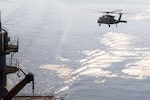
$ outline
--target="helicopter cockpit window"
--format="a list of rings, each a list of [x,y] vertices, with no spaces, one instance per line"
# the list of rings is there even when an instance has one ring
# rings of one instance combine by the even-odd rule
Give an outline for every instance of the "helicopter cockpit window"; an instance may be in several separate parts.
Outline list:
[[[104,18],[107,18],[107,16],[104,16]]]

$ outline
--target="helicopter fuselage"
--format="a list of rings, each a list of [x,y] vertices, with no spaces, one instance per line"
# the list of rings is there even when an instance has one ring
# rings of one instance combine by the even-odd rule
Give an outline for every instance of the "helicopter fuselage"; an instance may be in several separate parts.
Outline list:
[[[103,17],[99,17],[98,22],[98,23],[111,24],[117,23],[117,21],[113,18],[116,16],[106,15],[101,16]]]
[[[122,14],[120,14],[119,19],[115,19],[115,16],[107,14],[108,15],[103,15],[101,18],[100,16],[98,20],[99,26],[102,24],[108,24],[109,28],[110,26],[110,24],[116,24],[120,22],[126,23],[128,21],[121,21],[121,18]]]

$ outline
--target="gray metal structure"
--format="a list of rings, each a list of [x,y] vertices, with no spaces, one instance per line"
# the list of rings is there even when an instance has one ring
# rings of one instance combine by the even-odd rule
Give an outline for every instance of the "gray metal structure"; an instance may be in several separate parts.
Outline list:
[[[57,99],[53,96],[34,96],[34,74],[30,73],[26,74],[24,71],[19,68],[19,64],[18,61],[13,59],[14,54],[17,52],[18,52],[19,44],[18,38],[17,40],[11,41],[6,30],[7,29],[2,28],[1,23],[1,18],[0,19],[0,100],[31,100],[55,100]],[[15,73],[16,72],[20,70],[26,76],[16,85],[9,91],[8,91],[6,87],[7,83],[7,74]],[[32,80],[32,96],[16,96],[19,91],[27,84],[31,82]],[[6,55],[10,55],[10,58],[6,60]],[[0,16],[1,17],[1,14]]]
[[[17,39],[15,42],[11,42],[9,36],[8,38],[8,33],[3,27],[2,29],[1,21],[1,17],[0,19],[0,98],[3,98],[6,93],[8,92],[6,88],[7,74],[14,73],[17,71],[18,71],[18,63],[16,59],[15,63],[13,63],[13,59],[12,58],[15,53],[18,52],[18,43],[19,43]],[[8,63],[6,63],[6,55],[10,55],[12,57],[10,58]]]

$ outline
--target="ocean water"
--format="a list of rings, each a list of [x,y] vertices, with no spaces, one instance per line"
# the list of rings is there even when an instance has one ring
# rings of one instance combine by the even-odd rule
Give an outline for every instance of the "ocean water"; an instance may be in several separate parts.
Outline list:
[[[121,0],[123,1],[118,0],[114,1],[110,0],[101,1],[103,0],[38,0],[0,0],[0,7],[2,19],[2,25],[8,29],[10,39],[19,38],[19,52],[15,54],[14,59],[18,59],[20,66],[26,73],[31,72],[35,74],[35,95],[49,95],[53,94],[57,96],[65,96],[65,99],[70,100],[92,100],[90,99],[99,100],[149,100],[150,96],[150,45],[150,13],[149,0]],[[103,14],[91,11],[86,9],[93,9],[103,11],[112,11],[118,9],[123,9],[123,12],[128,13],[135,13],[133,14],[125,14],[122,16],[122,20],[127,20],[129,23],[119,23],[117,28],[114,24],[109,29],[108,25],[103,24],[99,27],[97,23],[97,18],[103,15]],[[18,78],[16,74],[12,75],[8,75],[8,85],[16,85],[24,76],[20,73],[22,77]],[[31,95],[32,91],[32,85],[28,84],[18,95]],[[119,17],[116,14],[116,19]]]

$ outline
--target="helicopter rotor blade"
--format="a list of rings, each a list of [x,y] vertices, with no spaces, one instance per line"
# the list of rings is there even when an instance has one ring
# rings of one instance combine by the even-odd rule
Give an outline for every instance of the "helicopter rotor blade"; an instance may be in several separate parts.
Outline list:
[[[108,12],[102,11],[91,9],[86,9],[89,10],[94,11],[100,13],[106,13]]]
[[[100,13],[104,13],[109,14],[109,13],[114,14],[136,14],[134,13],[122,13],[123,10],[121,9],[116,10],[112,11],[102,11],[93,9],[89,9],[85,8],[85,9],[93,11]]]
[[[121,11],[119,12],[123,11],[121,9],[112,11],[102,11],[91,9],[86,9],[88,10],[95,11],[99,13],[108,13],[106,14],[110,13],[114,13],[115,15],[115,13]]]
[[[109,12],[111,13],[120,12],[124,10],[121,9],[116,10]]]
[[[134,13],[121,13],[123,12],[115,13],[117,12],[113,13],[114,14],[136,14]]]
[[[134,13],[121,13],[124,14],[136,14]]]

